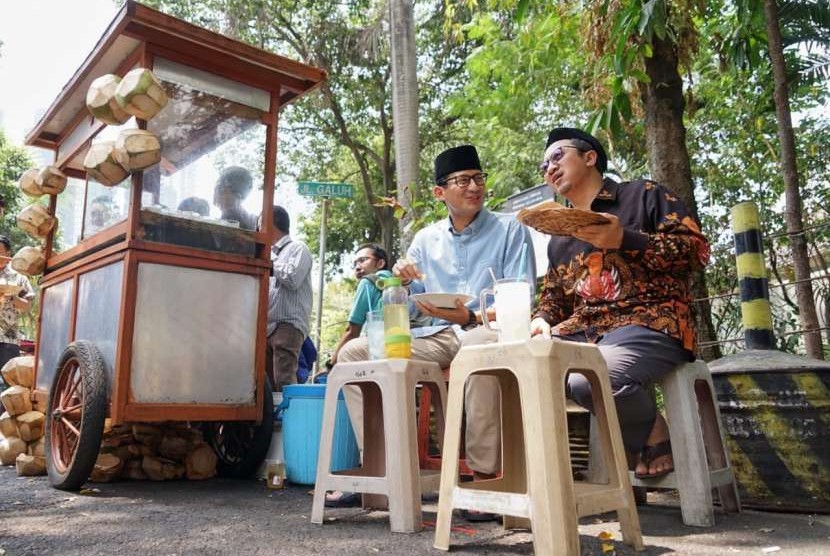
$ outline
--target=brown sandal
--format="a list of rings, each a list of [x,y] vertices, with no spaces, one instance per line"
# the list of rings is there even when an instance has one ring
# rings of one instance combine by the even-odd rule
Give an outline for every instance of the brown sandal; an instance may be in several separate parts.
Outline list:
[[[671,445],[670,440],[666,440],[653,445],[644,447],[640,456],[641,461],[648,469],[652,461],[660,457],[668,455],[672,455]],[[649,473],[635,473],[635,477],[639,479],[652,479],[661,477],[673,471],[674,467],[673,462],[671,467],[653,474]]]

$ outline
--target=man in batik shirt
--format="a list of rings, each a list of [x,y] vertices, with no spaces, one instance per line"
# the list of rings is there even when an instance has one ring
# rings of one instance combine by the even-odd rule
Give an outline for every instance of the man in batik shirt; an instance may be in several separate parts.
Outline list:
[[[551,236],[548,248],[549,265],[538,307],[531,325],[533,333],[596,344],[607,361],[626,450],[638,455],[635,473],[641,477],[658,477],[674,469],[666,422],[658,413],[649,386],[682,362],[692,360],[695,340],[691,310],[691,274],[708,263],[709,245],[684,203],[666,187],[645,179],[619,183],[603,176],[607,166],[607,155],[597,139],[579,129],[557,128],[550,132],[541,169],[546,183],[575,208],[602,213],[610,223],[581,227],[571,236]],[[592,410],[591,389],[583,374],[571,374],[568,379],[569,395],[581,405]]]

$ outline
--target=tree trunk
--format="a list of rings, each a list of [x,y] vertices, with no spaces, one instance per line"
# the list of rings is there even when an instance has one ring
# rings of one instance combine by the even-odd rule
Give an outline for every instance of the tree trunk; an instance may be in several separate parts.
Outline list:
[[[778,126],[778,134],[781,145],[781,161],[785,190],[785,218],[787,230],[790,235],[791,253],[795,270],[796,286],[796,295],[799,311],[799,316],[802,329],[810,331],[803,334],[807,356],[817,359],[823,359],[822,343],[812,285],[810,281],[810,266],[807,242],[803,233],[802,210],[798,176],[794,136],[789,105],[786,69],[778,18],[778,12],[775,0],[764,0],[764,9],[768,38],[769,53],[773,70],[774,84],[774,101]]]
[[[409,226],[413,218],[411,211],[417,188],[419,160],[418,113],[418,93],[416,44],[412,0],[391,0],[390,5],[390,27],[393,109],[393,121],[398,202],[406,212],[399,222],[401,252],[404,253],[414,233]]]
[[[678,60],[673,43],[655,38],[653,42],[653,56],[645,59],[645,68],[652,82],[641,86],[641,94],[645,110],[645,136],[650,169],[653,179],[670,188],[681,197],[693,215],[697,218],[697,211],[689,157],[686,144],[686,131],[683,121],[684,111],[683,84],[678,69]],[[692,309],[695,316],[695,327],[699,342],[711,342],[717,339],[711,319],[709,300],[693,304]],[[692,294],[695,299],[708,298],[708,293],[703,272],[693,274],[692,285]],[[721,352],[718,344],[699,349],[699,356],[708,361],[720,357]]]
[[[386,210],[382,216],[378,216],[378,221],[380,225],[381,233],[380,244],[387,253],[390,259],[390,265],[393,264],[393,261],[398,258],[394,255],[399,252],[395,249],[395,231],[394,229],[396,222],[390,211]]]

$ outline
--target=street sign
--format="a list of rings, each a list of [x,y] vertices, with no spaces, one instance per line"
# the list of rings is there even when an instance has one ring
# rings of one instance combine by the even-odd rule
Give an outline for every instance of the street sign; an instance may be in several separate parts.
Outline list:
[[[322,309],[324,290],[324,279],[327,226],[328,211],[331,198],[341,198],[350,199],[354,197],[353,185],[345,183],[329,182],[298,181],[298,194],[305,196],[322,198],[322,206],[321,225],[319,239],[319,254],[320,268],[318,278],[317,315],[317,349],[319,354],[321,343]],[[315,375],[319,373],[320,365],[320,357],[315,364]]]
[[[345,183],[320,182],[306,181],[298,181],[298,191],[300,195],[315,197],[344,198],[354,198],[353,185]]]
[[[501,209],[506,212],[517,212],[523,208],[528,207],[553,198],[553,194],[550,188],[547,184],[542,184],[522,191],[507,198]]]

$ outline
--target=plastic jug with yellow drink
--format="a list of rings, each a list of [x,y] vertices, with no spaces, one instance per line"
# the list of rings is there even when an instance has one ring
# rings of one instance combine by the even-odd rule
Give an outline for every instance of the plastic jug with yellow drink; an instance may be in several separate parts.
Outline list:
[[[382,289],[385,352],[387,358],[411,358],[411,336],[409,322],[408,293],[401,283],[401,279],[397,277],[378,279],[377,283]]]

